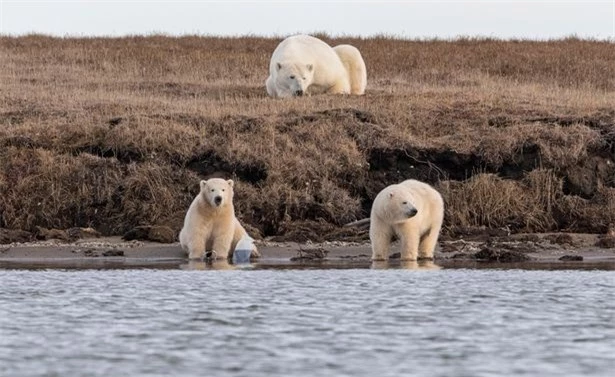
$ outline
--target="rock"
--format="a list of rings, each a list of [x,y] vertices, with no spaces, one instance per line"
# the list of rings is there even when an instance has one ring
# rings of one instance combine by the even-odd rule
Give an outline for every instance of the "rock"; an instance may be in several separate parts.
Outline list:
[[[583,256],[577,255],[565,255],[561,257],[560,256],[559,260],[564,261],[583,261]]]
[[[148,240],[149,230],[150,226],[138,226],[130,230],[123,235],[122,239],[127,241],[136,240]]]
[[[112,250],[107,250],[102,252],[102,256],[104,257],[123,256],[124,256],[124,251],[122,250],[118,250],[110,249]]]
[[[450,257],[450,259],[467,260],[474,259],[474,254],[459,252],[460,253],[456,253]]]
[[[602,248],[615,248],[615,237],[610,236],[606,235],[608,236],[604,236],[598,240],[595,244],[595,246]]]
[[[291,261],[310,260],[321,260],[325,259],[329,251],[323,248],[320,247],[316,248],[311,248],[309,249],[305,248],[301,248],[298,252],[297,256],[290,258]]]
[[[148,234],[148,238],[150,241],[162,243],[171,243],[175,242],[176,238],[175,233],[170,227],[164,226],[152,226]]]
[[[99,255],[96,249],[87,249],[82,251],[84,255],[84,256],[91,257],[98,257]],[[75,250],[72,252],[79,252],[79,250]]]
[[[76,227],[72,227],[74,228],[69,228],[66,232],[71,240],[72,241],[79,239],[98,238],[101,236],[101,233],[90,227],[86,228]]]
[[[468,242],[463,239],[452,241],[440,241],[440,252],[445,253],[455,253],[468,251],[477,247],[478,243],[472,241]]]
[[[113,257],[122,256],[122,257],[125,255],[123,250],[109,249],[105,250],[101,250],[94,248],[87,248],[89,249],[81,250],[73,250],[74,253],[82,252],[84,256],[89,257]]]
[[[563,245],[569,245],[574,246],[574,240],[572,236],[570,234],[566,233],[563,233],[559,234],[555,234],[545,237],[548,241],[554,244]]]
[[[133,240],[141,240],[157,242],[162,243],[171,243],[175,242],[176,238],[175,233],[170,227],[166,226],[137,226],[124,234],[123,239],[128,241]]]
[[[33,240],[33,235],[29,232],[21,230],[17,230],[0,228],[0,244],[21,243],[28,242]]]
[[[35,226],[35,236],[37,240],[49,240],[53,239],[60,240],[68,242],[70,238],[67,232],[63,230],[57,229],[49,229],[39,226]]]

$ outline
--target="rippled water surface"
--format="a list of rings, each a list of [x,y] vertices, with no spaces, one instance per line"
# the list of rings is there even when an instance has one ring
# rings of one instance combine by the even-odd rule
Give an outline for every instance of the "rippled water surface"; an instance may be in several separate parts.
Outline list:
[[[612,376],[615,369],[615,273],[608,271],[542,271],[449,269],[435,270],[405,270],[343,269],[198,271],[129,269],[119,270],[0,270],[0,376],[247,376],[491,376],[516,375],[539,376]]]

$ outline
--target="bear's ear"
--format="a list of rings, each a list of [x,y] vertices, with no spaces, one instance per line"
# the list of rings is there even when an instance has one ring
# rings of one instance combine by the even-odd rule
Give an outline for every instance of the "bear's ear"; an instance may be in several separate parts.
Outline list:
[[[308,71],[310,71],[310,73],[313,69],[313,64],[307,64]]]
[[[227,179],[227,183],[232,189],[234,185],[234,181],[229,179],[228,181]]]
[[[205,189],[207,185],[207,181],[205,180],[201,180],[200,183],[200,188],[201,190],[205,190]]]
[[[281,63],[277,62],[279,63],[276,63],[277,68],[278,72],[282,67]]]

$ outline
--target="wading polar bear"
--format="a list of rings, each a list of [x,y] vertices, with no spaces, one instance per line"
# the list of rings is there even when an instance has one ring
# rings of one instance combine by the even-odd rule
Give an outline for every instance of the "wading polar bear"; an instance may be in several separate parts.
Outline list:
[[[372,246],[372,260],[384,260],[388,259],[391,242],[394,235],[401,239],[401,260],[417,260],[417,256],[422,259],[432,259],[444,217],[444,202],[439,192],[427,184],[416,180],[406,180],[401,183],[388,186],[377,195],[373,203],[370,218],[370,238]]]

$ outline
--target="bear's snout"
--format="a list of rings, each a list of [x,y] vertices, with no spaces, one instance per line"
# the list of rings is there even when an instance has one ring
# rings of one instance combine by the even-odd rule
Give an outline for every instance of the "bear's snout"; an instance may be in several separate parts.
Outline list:
[[[406,212],[406,213],[408,217],[409,218],[414,217],[417,213],[418,212],[416,208],[412,208],[410,209]]]
[[[219,206],[222,202],[222,198],[221,196],[217,196],[214,198],[214,202],[216,206]]]
[[[296,96],[303,96],[304,92],[303,90],[299,89],[300,90],[296,90],[295,93]]]

